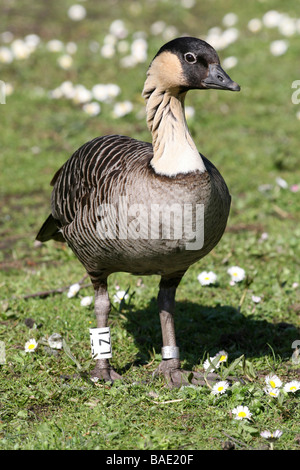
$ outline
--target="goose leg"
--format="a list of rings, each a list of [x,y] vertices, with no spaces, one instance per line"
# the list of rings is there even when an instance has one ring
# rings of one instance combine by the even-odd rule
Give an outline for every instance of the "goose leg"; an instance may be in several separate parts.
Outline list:
[[[158,296],[158,303],[161,326],[163,343],[162,351],[163,359],[154,373],[154,375],[162,374],[166,379],[170,387],[179,387],[190,383],[197,385],[205,385],[204,375],[200,373],[182,370],[180,367],[179,350],[176,344],[174,320],[173,316],[175,308],[175,297],[176,289],[180,281],[182,276],[181,277],[170,280],[161,279],[160,288]],[[209,382],[217,380],[217,375],[213,374],[209,374],[208,378]],[[192,377],[189,377],[189,382],[187,379],[192,373]],[[170,359],[166,357],[171,356]]]
[[[108,319],[111,307],[111,306],[107,290],[107,284],[106,280],[101,282],[96,282],[92,280],[94,286],[95,294],[95,311],[97,326],[97,328],[104,328],[108,326]],[[123,379],[123,377],[116,373],[113,369],[110,364],[109,359],[97,359],[95,368],[91,371],[91,376],[113,383],[114,380]]]

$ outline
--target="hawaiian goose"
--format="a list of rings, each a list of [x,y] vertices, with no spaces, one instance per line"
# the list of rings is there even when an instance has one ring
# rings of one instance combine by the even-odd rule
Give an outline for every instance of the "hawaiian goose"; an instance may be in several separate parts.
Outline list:
[[[225,229],[229,212],[231,198],[223,178],[211,162],[198,152],[187,127],[184,110],[184,102],[187,91],[191,89],[219,89],[237,91],[241,88],[221,68],[219,58],[213,47],[198,38],[182,37],[169,42],[161,48],[149,66],[143,92],[146,103],[147,125],[152,134],[152,144],[119,135],[98,137],[80,147],[56,173],[51,183],[54,187],[52,194],[52,212],[36,237],[42,242],[52,239],[66,242],[84,266],[94,286],[97,327],[93,338],[96,363],[92,376],[112,382],[122,377],[113,370],[109,362],[111,355],[108,321],[110,309],[110,302],[107,290],[107,278],[111,273],[120,271],[140,275],[160,274],[161,278],[158,297],[158,305],[163,339],[162,360],[156,372],[164,375],[172,387],[182,384],[183,372],[180,368],[179,349],[176,344],[173,315],[176,289],[189,266],[208,254],[218,243]],[[194,373],[193,382],[198,383],[199,375]]]

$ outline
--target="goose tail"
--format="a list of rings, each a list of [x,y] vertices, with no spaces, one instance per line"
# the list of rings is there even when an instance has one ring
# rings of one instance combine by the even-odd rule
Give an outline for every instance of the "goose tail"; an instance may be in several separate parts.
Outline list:
[[[66,241],[57,225],[57,223],[53,216],[50,214],[40,229],[36,237],[36,240],[43,242],[45,242],[51,239],[62,242]]]

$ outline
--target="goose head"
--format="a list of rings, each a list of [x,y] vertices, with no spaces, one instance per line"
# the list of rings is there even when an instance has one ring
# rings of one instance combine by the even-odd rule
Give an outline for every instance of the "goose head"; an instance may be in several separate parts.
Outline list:
[[[240,91],[240,86],[230,78],[226,72],[222,69],[218,55],[214,48],[204,41],[193,37],[182,37],[173,40],[165,44],[158,52],[151,63],[147,75],[147,86],[144,91],[144,94],[147,99],[147,91],[151,82],[150,88],[156,88],[166,91],[181,93],[193,89],[215,89],[236,91]]]

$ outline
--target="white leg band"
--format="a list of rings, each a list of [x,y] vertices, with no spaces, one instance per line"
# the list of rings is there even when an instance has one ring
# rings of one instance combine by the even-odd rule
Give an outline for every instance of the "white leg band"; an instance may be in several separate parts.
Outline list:
[[[179,359],[179,347],[175,346],[164,346],[161,351],[162,353],[162,359]]]
[[[112,357],[112,355],[110,329],[108,326],[103,328],[93,328],[89,329],[90,335],[91,349],[93,359],[108,359]]]

